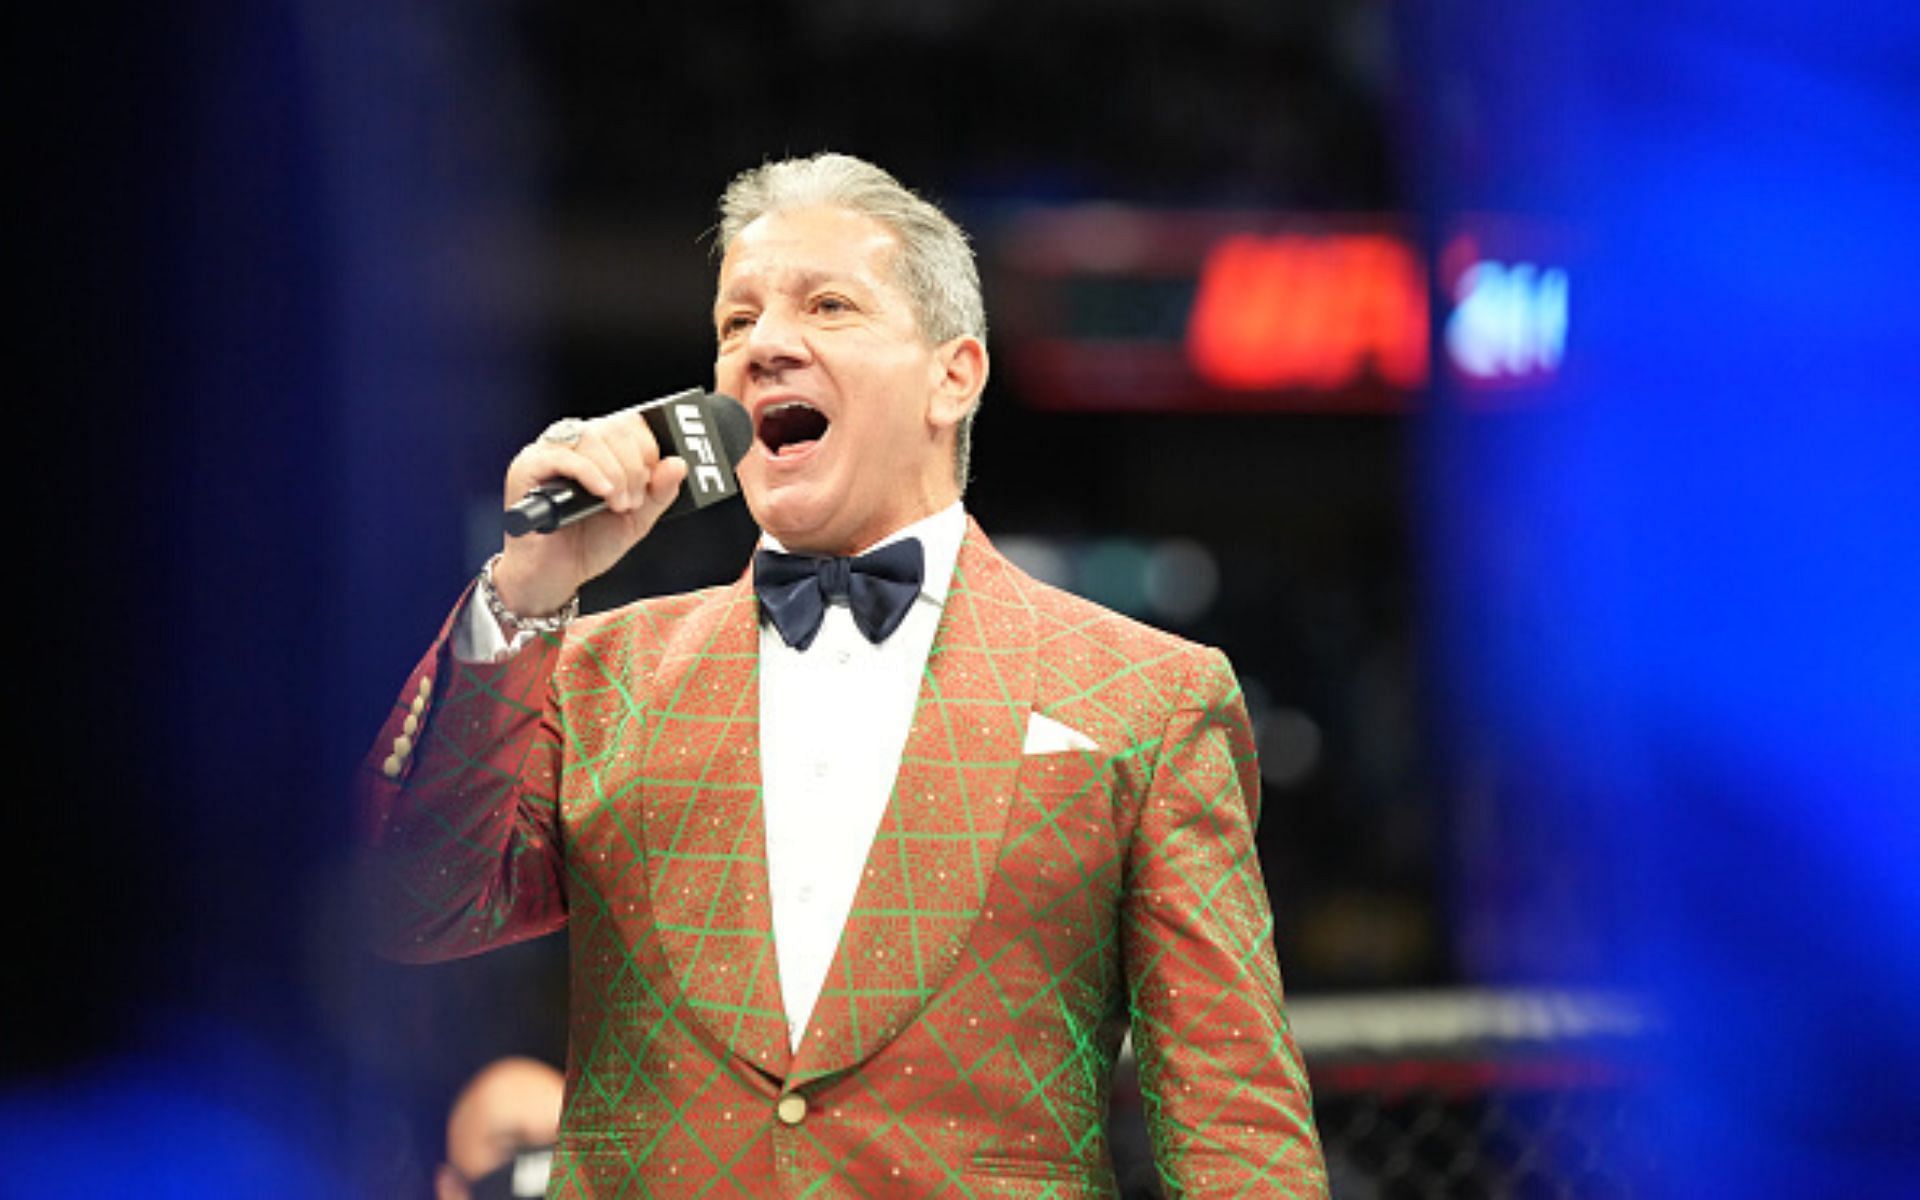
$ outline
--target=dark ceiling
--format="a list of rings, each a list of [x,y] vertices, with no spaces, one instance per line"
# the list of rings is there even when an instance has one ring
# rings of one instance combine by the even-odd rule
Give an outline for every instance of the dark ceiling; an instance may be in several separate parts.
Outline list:
[[[1368,208],[1396,203],[1398,195],[1382,116],[1391,65],[1384,5],[1375,0],[1031,3],[1014,0],[897,4],[874,0],[807,3],[660,5],[523,5],[515,10],[536,131],[559,212],[677,219],[709,203],[726,176],[765,157],[833,148],[874,157],[905,179],[945,195],[1102,196],[1152,201],[1256,203],[1301,208]]]

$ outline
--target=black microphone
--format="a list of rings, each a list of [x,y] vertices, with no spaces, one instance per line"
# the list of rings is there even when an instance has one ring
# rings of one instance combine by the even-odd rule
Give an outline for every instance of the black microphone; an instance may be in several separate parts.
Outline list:
[[[645,402],[631,410],[642,415],[660,448],[662,458],[678,455],[688,463],[688,474],[674,502],[660,516],[664,521],[730,498],[739,492],[732,465],[749,451],[753,438],[752,420],[742,405],[731,396],[693,388]],[[531,532],[548,533],[604,510],[606,502],[574,481],[565,477],[543,481],[502,514],[507,535],[517,537]]]

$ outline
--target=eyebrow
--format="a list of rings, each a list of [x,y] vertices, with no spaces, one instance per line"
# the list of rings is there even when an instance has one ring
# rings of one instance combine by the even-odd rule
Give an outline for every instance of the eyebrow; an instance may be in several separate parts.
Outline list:
[[[804,292],[810,291],[824,283],[841,278],[835,273],[813,268],[790,268],[781,271],[782,286],[797,286],[797,290]],[[716,306],[741,300],[746,286],[742,281],[736,281],[716,297]]]

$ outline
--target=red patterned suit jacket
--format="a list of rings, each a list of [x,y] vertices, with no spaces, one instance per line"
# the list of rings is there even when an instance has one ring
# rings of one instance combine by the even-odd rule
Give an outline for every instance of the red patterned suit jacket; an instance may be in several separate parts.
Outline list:
[[[570,1197],[1110,1197],[1116,1193],[1105,1124],[1115,1059],[1130,1025],[1157,1163],[1171,1196],[1324,1196],[1326,1184],[1305,1077],[1284,1017],[1268,900],[1253,843],[1258,781],[1246,713],[1226,658],[1034,581],[1000,556],[970,522],[927,667],[898,776],[834,961],[799,1051],[790,1054],[771,931],[758,758],[758,614],[749,581],[602,613],[495,666],[456,663],[444,633],[416,669],[363,772],[363,818],[396,957],[448,959],[568,926],[571,991],[566,1103],[549,1194]],[[1096,748],[1023,754],[1033,713],[1083,732]]]

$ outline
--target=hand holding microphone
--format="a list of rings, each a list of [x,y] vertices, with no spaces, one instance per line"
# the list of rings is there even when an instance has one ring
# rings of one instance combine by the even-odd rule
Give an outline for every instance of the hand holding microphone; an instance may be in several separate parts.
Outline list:
[[[589,580],[611,568],[662,519],[705,507],[737,493],[732,464],[751,447],[752,425],[745,411],[732,397],[689,389],[587,421],[573,418],[557,422],[515,457],[506,474],[505,546],[492,574],[500,599],[516,614],[535,618],[558,610]]]

